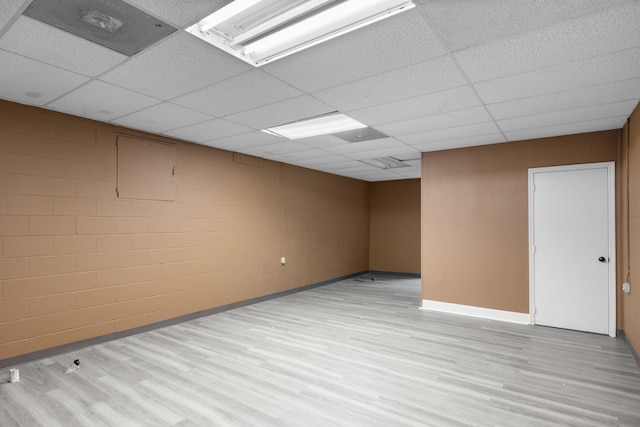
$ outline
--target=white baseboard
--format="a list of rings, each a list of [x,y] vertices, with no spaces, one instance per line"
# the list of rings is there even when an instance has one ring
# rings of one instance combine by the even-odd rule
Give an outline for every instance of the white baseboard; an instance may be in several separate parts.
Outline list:
[[[506,322],[522,324],[530,324],[530,315],[527,313],[522,313],[499,310],[480,307],[457,304],[430,300],[422,300],[421,309],[446,313],[462,315],[481,318],[485,319],[502,321]]]

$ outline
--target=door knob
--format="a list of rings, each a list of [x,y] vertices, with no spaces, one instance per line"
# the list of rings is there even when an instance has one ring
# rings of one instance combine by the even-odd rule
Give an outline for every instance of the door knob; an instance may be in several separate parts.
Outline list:
[[[598,258],[598,261],[602,263],[603,263],[607,262],[607,258],[606,258],[602,256]]]

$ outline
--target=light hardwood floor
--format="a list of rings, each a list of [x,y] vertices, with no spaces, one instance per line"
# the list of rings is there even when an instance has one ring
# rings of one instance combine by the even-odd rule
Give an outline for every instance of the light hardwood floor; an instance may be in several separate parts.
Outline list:
[[[21,382],[0,384],[0,426],[356,426],[604,426],[615,425],[640,426],[640,371],[621,339],[556,329],[501,323],[419,310],[420,290],[419,279],[364,276],[90,347],[76,352],[21,365]],[[81,369],[66,375],[63,371],[75,357],[81,359]]]

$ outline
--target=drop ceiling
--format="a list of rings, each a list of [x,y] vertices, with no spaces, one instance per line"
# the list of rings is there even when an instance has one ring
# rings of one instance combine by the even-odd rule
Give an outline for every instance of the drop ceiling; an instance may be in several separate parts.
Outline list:
[[[125,0],[131,5],[179,30],[129,57],[23,15],[31,0],[0,0],[0,98],[215,147],[367,181],[420,178],[420,152],[621,128],[640,100],[640,0],[537,0],[528,2],[501,0],[415,0],[416,8],[256,69],[182,30],[229,2],[221,1]],[[354,142],[328,135],[291,141],[259,131],[265,128],[336,111],[344,113],[389,137]],[[362,161],[386,156],[405,161],[406,167],[381,169]]]

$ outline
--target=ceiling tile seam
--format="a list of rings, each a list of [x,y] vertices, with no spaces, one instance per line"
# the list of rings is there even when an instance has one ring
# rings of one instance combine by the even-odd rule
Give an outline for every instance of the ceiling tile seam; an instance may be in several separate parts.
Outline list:
[[[640,43],[639,45],[614,51],[611,51],[590,56],[572,60],[556,64],[544,66],[537,68],[506,75],[494,78],[476,81],[472,84],[491,82],[507,78],[520,76],[526,74],[539,71],[556,68],[567,65],[582,62],[593,59],[622,53],[624,52],[636,50],[640,48]],[[606,83],[613,83],[618,81],[609,81]],[[639,72],[637,77],[640,77],[640,72]],[[583,86],[587,88],[592,86]],[[624,80],[630,80],[629,78]]]
[[[551,128],[559,126],[575,125],[579,124],[592,122],[598,120],[604,120],[622,118],[628,118],[628,116],[612,115],[614,116],[610,116],[602,117],[595,119],[574,121],[568,122],[564,122],[552,125],[540,126],[533,127],[513,130],[509,130],[503,131],[506,133],[513,133],[527,131],[543,129]],[[509,138],[508,141],[512,141]]]
[[[162,17],[142,6],[138,4],[135,4],[127,0],[122,0],[127,3],[131,6],[141,11],[158,20],[166,23],[179,30],[173,33],[178,33],[188,27],[181,27],[174,23],[168,21],[167,18]],[[198,22],[199,20],[195,21]]]
[[[143,110],[159,104],[163,102],[161,99],[148,95],[137,92],[109,83],[103,81],[96,78],[91,78],[87,76],[80,74],[81,76],[88,77],[87,81],[79,85],[57,97],[53,99],[49,102],[43,105],[43,107],[57,111],[61,111],[54,108],[50,105],[65,97],[86,86],[95,81],[110,85],[118,88],[124,90],[157,100],[157,103],[143,108],[130,113],[125,114],[116,118],[107,121],[104,123],[108,123],[112,121]]]
[[[229,81],[245,74],[258,72],[260,73],[264,73],[264,70],[252,68],[241,72],[236,74],[234,74],[222,79],[197,88],[188,92],[186,92],[166,100],[173,103],[179,98],[184,97],[195,94],[195,93]],[[229,115],[241,113],[259,107],[253,107],[248,110],[244,110],[236,112],[231,113],[224,116],[220,116],[217,118],[222,118]],[[301,91],[288,83],[285,83],[286,85],[291,87],[296,90]],[[213,46],[208,46],[214,49],[219,49]],[[195,111],[201,112],[203,111],[196,110]],[[195,40],[199,40],[196,37]],[[301,94],[295,96],[301,96]],[[291,99],[290,97],[285,99]]]
[[[453,52],[445,42],[440,33],[436,30],[437,26],[434,25],[425,9],[420,8],[421,15],[427,26],[432,29],[433,32],[447,52],[447,54],[459,71],[477,98],[480,102],[485,111],[492,120],[494,124],[497,128],[497,123],[495,118],[487,107],[487,103],[480,95],[478,91],[465,72],[458,61]],[[505,139],[506,136],[502,130],[498,127],[499,131]]]
[[[544,113],[538,113],[530,114],[519,116],[515,116],[502,119],[498,119],[497,121],[502,121],[520,119],[529,118],[547,114],[552,113],[556,113],[569,112],[583,110],[587,108],[599,107],[633,101],[640,102],[640,97],[634,97],[627,99],[595,104],[572,108],[567,108],[549,111],[545,111]],[[493,103],[488,105],[494,105]]]
[[[436,95],[441,93],[468,86],[469,85],[463,85],[450,88],[448,88],[434,92],[407,97],[397,101],[392,101],[353,110],[349,110],[348,113],[355,113],[397,102],[403,102],[427,96]],[[399,120],[401,121],[412,120],[420,118],[425,118],[445,114],[453,113],[482,106],[482,100],[477,100],[479,101],[478,105],[457,108],[443,112],[433,113],[421,115],[407,119]],[[378,123],[374,125],[370,125],[370,127],[379,126],[384,126],[390,124],[400,122],[398,121],[389,121],[391,122]]]
[[[510,103],[518,101],[524,101],[542,97],[552,95],[558,95],[565,94],[570,92],[579,91],[590,88],[596,88],[613,84],[620,83],[629,82],[635,80],[640,80],[640,74],[639,76],[621,80],[613,81],[595,85],[585,86],[574,88],[543,94],[538,94],[514,99],[505,101],[486,103],[487,106],[495,106],[503,104]],[[621,99],[618,101],[612,101],[614,102],[625,101],[630,100],[637,99],[635,96],[630,98]],[[603,105],[599,103],[597,103],[592,105]],[[560,110],[553,110],[556,111],[562,111]]]
[[[519,36],[525,36],[529,34],[534,34],[543,30],[557,26],[562,26],[573,21],[584,19],[588,17],[605,13],[610,13],[615,10],[625,9],[631,6],[628,5],[623,5],[609,9],[596,11],[584,14],[560,21],[541,26],[521,32],[510,34],[506,37],[499,38],[488,42],[476,44],[452,51],[455,53],[485,45],[496,43],[502,41]],[[423,14],[428,14],[425,10]]]
[[[241,125],[246,126],[246,125],[228,118],[231,116],[239,115],[241,114],[268,107],[287,101],[306,96],[310,96],[316,101],[331,108],[336,108],[323,101],[321,101],[316,98],[311,96],[309,93],[304,92],[300,94],[292,97],[291,97],[264,104],[244,110],[223,115],[218,118],[223,118],[230,122]],[[275,127],[291,123],[290,121],[286,123],[281,123],[268,126],[270,127]],[[295,88],[291,85],[287,83],[284,83],[296,90],[300,90]],[[303,121],[304,119],[298,119]],[[258,130],[263,130],[261,129],[255,129]]]
[[[23,4],[19,7],[11,18],[7,22],[4,27],[0,28],[0,39],[4,36],[20,17],[29,6],[32,1],[23,1]]]

